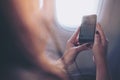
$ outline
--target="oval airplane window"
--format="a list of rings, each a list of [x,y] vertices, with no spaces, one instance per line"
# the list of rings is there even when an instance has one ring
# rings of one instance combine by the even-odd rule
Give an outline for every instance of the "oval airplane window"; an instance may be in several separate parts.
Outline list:
[[[56,0],[56,15],[58,23],[65,28],[74,28],[78,27],[81,23],[82,16],[86,15],[95,14],[97,13],[98,5],[100,0]]]

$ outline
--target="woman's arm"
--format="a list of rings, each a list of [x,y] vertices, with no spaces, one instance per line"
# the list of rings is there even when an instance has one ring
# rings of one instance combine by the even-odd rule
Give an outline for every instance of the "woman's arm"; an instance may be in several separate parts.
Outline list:
[[[90,45],[91,44],[87,43],[80,45],[79,40],[78,42],[78,38],[80,31],[80,26],[70,38],[67,42],[65,51],[63,56],[59,59],[63,65],[66,72],[67,74],[67,69],[74,61],[76,57],[79,53],[79,52],[90,49]],[[66,77],[68,77],[67,80],[69,79],[68,73]],[[62,75],[64,75],[63,73]]]
[[[95,41],[93,47],[94,59],[96,66],[96,80],[110,80],[110,79],[107,63],[107,49],[108,43],[104,33],[102,29],[100,24],[97,24],[97,31],[95,35]]]
[[[21,52],[21,54],[25,55],[27,59],[28,59],[32,62],[31,63],[35,65],[47,73],[52,74],[65,80],[67,80],[67,75],[66,70],[63,63],[62,64],[62,60],[60,59],[57,61],[53,61],[47,58],[45,51],[46,43],[49,36],[49,34],[46,27],[49,27],[45,25],[48,23],[44,22],[45,21],[44,17],[43,19],[44,15],[40,10],[39,7],[39,0],[10,0],[5,1],[3,0],[2,3],[0,3],[4,10],[3,11],[4,14],[7,20],[5,21],[8,21],[9,25],[8,27],[10,28],[12,32],[15,36],[15,42],[14,42]],[[47,14],[47,13],[45,14],[46,16]],[[45,74],[44,76],[46,76]],[[54,77],[53,78],[54,80]]]

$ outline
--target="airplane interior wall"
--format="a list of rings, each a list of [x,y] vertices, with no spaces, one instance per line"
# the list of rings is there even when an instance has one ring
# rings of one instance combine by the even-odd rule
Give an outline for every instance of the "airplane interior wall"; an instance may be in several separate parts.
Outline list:
[[[102,0],[104,1],[103,4],[102,8],[99,15],[99,20],[98,22],[102,25],[106,35],[109,41],[108,56],[109,68],[111,72],[113,79],[114,80],[120,80],[120,41],[119,43],[120,39],[120,30],[119,32],[120,28],[120,0]],[[95,66],[93,61],[92,60],[92,52],[90,51],[85,51],[83,52],[82,52],[78,55],[76,60],[80,70],[81,70],[82,74],[84,72],[87,74],[95,74]],[[60,42],[63,52],[64,51],[66,42],[72,34],[75,31],[71,31],[63,29],[60,25],[57,24],[59,23],[54,23],[58,26],[56,27],[55,28],[59,42]],[[70,66],[72,67],[72,68],[74,73],[74,71],[77,71],[75,64]]]
[[[104,29],[106,33],[106,35],[109,41],[108,56],[109,68],[111,72],[113,79],[114,80],[120,80],[120,41],[119,43],[120,39],[120,0],[106,0],[103,6],[103,11],[102,9],[101,17],[100,21],[101,23],[104,27]]]

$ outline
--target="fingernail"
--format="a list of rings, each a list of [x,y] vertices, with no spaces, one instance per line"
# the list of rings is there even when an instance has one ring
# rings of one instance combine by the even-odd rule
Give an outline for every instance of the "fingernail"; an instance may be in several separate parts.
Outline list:
[[[85,47],[90,47],[92,45],[89,43],[85,45],[87,46]]]
[[[97,32],[96,30],[96,34],[99,34],[98,30]]]

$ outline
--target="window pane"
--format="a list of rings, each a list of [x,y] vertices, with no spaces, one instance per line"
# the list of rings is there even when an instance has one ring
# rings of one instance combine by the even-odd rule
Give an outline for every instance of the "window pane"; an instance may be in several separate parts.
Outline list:
[[[80,25],[81,23],[82,16],[86,15],[95,14],[97,12],[98,4],[99,0],[56,0],[56,13],[57,19],[60,25],[65,26],[72,28],[74,28]]]

